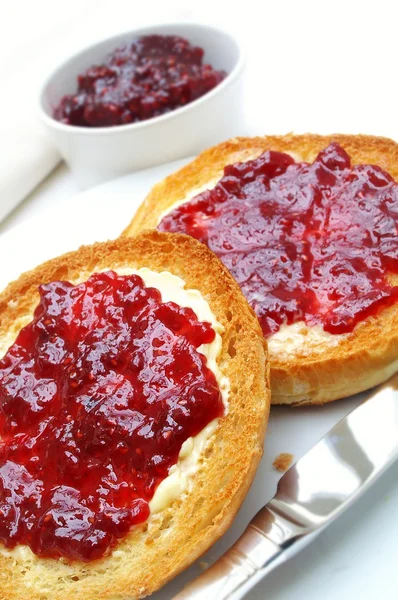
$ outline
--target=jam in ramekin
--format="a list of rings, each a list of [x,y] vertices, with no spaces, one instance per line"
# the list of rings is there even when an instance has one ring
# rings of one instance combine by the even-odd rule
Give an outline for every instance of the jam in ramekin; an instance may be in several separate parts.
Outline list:
[[[187,104],[209,92],[225,78],[226,74],[223,70],[215,70],[210,64],[203,64],[204,49],[192,45],[184,38],[173,35],[148,35],[113,51],[101,65],[94,65],[77,77],[77,92],[63,97],[53,113],[54,118],[66,124],[89,127],[106,127],[134,123],[165,114]]]

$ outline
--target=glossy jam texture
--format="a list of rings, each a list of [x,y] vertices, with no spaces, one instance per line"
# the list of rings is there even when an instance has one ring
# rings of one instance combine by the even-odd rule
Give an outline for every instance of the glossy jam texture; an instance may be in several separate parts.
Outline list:
[[[21,330],[15,342],[0,362],[0,540],[10,548],[20,543],[28,545],[37,555],[89,561],[101,557],[136,524],[145,521],[149,515],[149,503],[158,485],[168,474],[170,466],[176,463],[181,446],[188,437],[195,435],[224,411],[217,380],[197,347],[213,341],[215,334],[210,324],[198,321],[193,311],[170,302],[163,304],[158,289],[146,288],[139,275],[119,276],[111,271],[91,276],[86,282],[75,286],[67,282],[55,282],[40,286],[40,300],[31,323]]]
[[[398,273],[398,185],[390,175],[375,165],[351,165],[350,158],[341,146],[334,143],[319,153],[313,164],[297,163],[287,154],[270,151],[251,161],[227,166],[221,179],[214,189],[205,192],[180,206],[164,217],[159,226],[160,230],[186,233],[207,244],[221,259],[239,283],[247,299],[256,312],[266,336],[278,331],[281,325],[303,320],[309,325],[321,325],[328,332],[338,334],[352,331],[357,323],[398,300],[398,287],[390,284],[389,275]]]
[[[102,65],[93,66],[77,77],[77,93],[63,97],[53,113],[54,118],[67,124],[90,127],[101,127],[128,124],[144,120],[164,114],[185,105],[202,96],[212,89],[225,78],[226,72],[213,69],[211,65],[203,63],[204,52],[202,48],[193,46],[184,38],[175,36],[150,35],[115,50]]]

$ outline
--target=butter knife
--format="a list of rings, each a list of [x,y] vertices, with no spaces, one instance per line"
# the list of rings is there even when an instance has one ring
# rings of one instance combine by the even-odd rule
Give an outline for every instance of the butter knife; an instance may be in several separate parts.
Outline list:
[[[363,403],[342,420],[280,479],[276,495],[256,515],[236,543],[212,566],[175,596],[173,600],[240,600],[260,580],[276,567],[305,547],[328,525],[332,522],[360,497],[364,492],[398,457],[398,374],[386,383],[368,392]]]

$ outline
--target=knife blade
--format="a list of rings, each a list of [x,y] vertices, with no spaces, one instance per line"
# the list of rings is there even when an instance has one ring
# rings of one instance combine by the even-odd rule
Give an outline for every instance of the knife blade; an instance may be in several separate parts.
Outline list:
[[[232,547],[206,571],[175,596],[173,600],[240,600],[260,580],[277,566],[285,561],[311,542],[323,529],[331,523],[361,496],[365,491],[398,457],[398,373],[384,384],[368,392],[363,403],[355,409],[327,433],[314,447],[286,472],[279,482],[276,495],[254,517],[242,535]]]

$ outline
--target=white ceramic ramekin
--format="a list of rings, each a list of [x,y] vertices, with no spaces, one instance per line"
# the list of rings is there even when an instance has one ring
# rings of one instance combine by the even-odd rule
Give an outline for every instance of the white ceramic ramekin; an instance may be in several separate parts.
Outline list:
[[[244,111],[242,103],[242,87],[243,57],[239,44],[230,34],[215,27],[190,23],[178,23],[150,26],[130,31],[102,41],[81,51],[56,69],[45,82],[40,95],[39,108],[41,118],[58,150],[69,165],[81,187],[86,188],[130,172],[198,153],[205,148],[233,136],[244,133]],[[124,43],[151,33],[181,35],[192,43],[205,49],[204,61],[209,63],[216,69],[223,69],[229,74],[218,86],[200,98],[185,106],[167,114],[134,124],[95,128],[71,126],[57,121],[52,116],[53,109],[62,97],[76,91],[76,76],[92,65],[101,63],[109,53]]]

